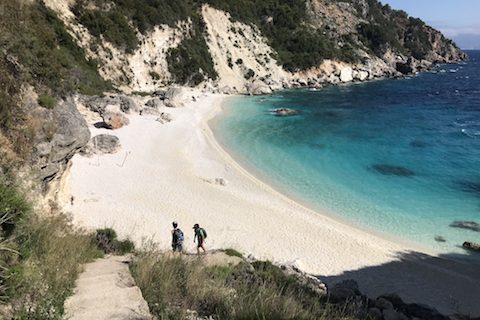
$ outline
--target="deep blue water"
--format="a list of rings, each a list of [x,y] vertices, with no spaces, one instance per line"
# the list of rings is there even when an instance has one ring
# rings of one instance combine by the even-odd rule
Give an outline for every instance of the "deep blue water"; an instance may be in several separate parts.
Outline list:
[[[439,66],[432,71],[410,78],[331,87],[316,91],[298,90],[279,92],[267,97],[244,97],[229,99],[224,108],[225,112],[211,122],[218,141],[242,164],[255,172],[282,192],[315,209],[326,209],[339,218],[355,225],[416,243],[442,253],[463,252],[460,247],[464,240],[480,242],[480,232],[449,227],[454,220],[471,220],[480,222],[480,51],[469,52],[470,60],[464,64]],[[297,117],[274,117],[268,110],[280,107],[288,107],[301,111]],[[435,241],[436,235],[445,238],[446,242]]]

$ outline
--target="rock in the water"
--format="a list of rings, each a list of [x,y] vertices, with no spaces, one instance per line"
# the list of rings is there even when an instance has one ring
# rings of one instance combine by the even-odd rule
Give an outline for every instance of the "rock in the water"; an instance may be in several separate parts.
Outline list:
[[[459,184],[462,190],[462,191],[473,194],[479,197],[480,197],[480,181],[471,181],[466,180],[462,181],[459,181]]]
[[[466,249],[478,252],[480,252],[480,244],[465,241],[462,246]]]
[[[401,166],[397,166],[385,164],[374,164],[372,168],[378,172],[384,175],[390,175],[401,176],[405,177],[414,176],[415,174],[413,171],[407,168]]]
[[[350,82],[353,81],[354,77],[353,76],[353,69],[350,67],[345,67],[347,68],[343,68],[340,72],[340,81],[344,83]]]
[[[298,113],[298,111],[288,108],[279,108],[274,110],[273,109],[273,113],[277,116],[290,116],[297,115]]]
[[[413,140],[410,144],[411,147],[420,148],[424,148],[428,145],[424,142],[419,140]]]
[[[446,239],[444,237],[436,235],[434,239],[436,240],[434,241],[441,242],[446,242]]]
[[[128,118],[124,115],[118,112],[106,111],[102,116],[104,122],[107,128],[112,129],[118,129],[124,126],[129,124],[129,122]]]
[[[92,138],[91,142],[89,144],[92,148],[92,152],[96,154],[112,154],[118,152],[118,151],[121,147],[120,141],[118,137],[112,135],[106,134],[101,134]]]
[[[461,228],[470,230],[478,232],[480,232],[480,224],[476,222],[472,221],[455,221],[449,225],[451,226],[449,227]]]

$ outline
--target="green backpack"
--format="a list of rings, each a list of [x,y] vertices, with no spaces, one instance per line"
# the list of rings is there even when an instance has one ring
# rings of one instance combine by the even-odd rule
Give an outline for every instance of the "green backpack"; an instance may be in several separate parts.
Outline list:
[[[206,229],[200,228],[199,228],[198,232],[199,236],[203,238],[204,239],[208,238],[207,237],[207,234],[205,230]]]

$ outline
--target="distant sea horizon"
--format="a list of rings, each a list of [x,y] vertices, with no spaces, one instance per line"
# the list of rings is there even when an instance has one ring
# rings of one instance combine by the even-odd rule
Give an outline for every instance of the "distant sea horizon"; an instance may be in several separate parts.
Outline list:
[[[230,152],[237,161],[285,194],[320,212],[326,209],[342,220],[361,228],[414,243],[442,255],[461,257],[479,257],[464,250],[461,246],[464,241],[480,242],[480,231],[450,226],[457,221],[471,221],[480,223],[480,51],[467,51],[471,60],[459,64],[439,65],[430,71],[401,79],[333,86],[317,90],[301,89],[277,92],[269,96],[228,98],[223,111],[211,124],[215,136],[224,148]],[[288,117],[276,117],[271,110],[285,106],[299,111],[299,115]]]

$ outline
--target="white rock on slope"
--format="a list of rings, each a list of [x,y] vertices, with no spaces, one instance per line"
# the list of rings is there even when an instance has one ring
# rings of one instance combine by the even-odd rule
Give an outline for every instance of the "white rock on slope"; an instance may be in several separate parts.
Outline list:
[[[345,67],[347,68],[343,68],[340,73],[340,81],[344,83],[345,83],[353,81],[354,77],[353,76],[353,69],[350,67]]]

